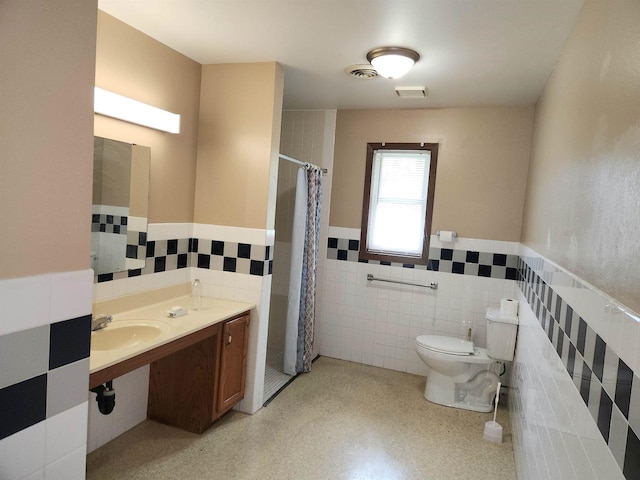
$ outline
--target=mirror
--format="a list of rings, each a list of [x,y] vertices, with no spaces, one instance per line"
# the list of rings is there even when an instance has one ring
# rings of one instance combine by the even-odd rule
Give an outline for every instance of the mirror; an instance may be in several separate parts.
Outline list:
[[[146,243],[148,207],[150,152],[150,148],[99,137],[94,137],[93,201],[91,231],[91,266],[96,276],[100,275],[144,268],[146,259]]]

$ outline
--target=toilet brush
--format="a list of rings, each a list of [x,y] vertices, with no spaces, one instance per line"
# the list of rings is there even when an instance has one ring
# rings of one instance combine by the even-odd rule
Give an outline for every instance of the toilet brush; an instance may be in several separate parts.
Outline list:
[[[499,401],[499,396],[501,385],[500,381],[497,386],[495,401],[493,421],[488,421],[485,423],[484,434],[483,436],[485,440],[498,443],[502,443],[502,426],[498,423],[496,421],[497,410]]]

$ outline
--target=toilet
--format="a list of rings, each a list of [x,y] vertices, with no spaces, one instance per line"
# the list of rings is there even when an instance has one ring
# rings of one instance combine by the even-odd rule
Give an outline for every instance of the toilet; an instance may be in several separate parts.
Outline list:
[[[440,335],[421,335],[416,338],[416,352],[429,368],[424,395],[428,401],[447,406],[480,412],[488,412],[493,410],[493,402],[499,378],[506,361],[512,361],[514,356],[518,323],[518,317],[501,314],[499,309],[488,309],[486,314],[487,322],[487,349],[475,347],[472,341]]]

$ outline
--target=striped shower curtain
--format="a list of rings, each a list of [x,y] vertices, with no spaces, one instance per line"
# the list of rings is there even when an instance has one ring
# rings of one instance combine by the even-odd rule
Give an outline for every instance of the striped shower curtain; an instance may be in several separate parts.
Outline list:
[[[288,311],[285,338],[285,373],[290,374],[309,372],[311,367],[315,317],[315,300],[322,189],[322,171],[318,168],[311,167],[307,169],[301,168],[298,173],[294,211],[294,217]]]

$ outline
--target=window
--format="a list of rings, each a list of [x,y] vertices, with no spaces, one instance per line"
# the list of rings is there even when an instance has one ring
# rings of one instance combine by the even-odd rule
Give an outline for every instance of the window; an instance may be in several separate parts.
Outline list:
[[[367,158],[360,247],[360,258],[393,262],[416,264],[427,264],[433,202],[438,144],[392,144],[368,143],[367,148]]]

